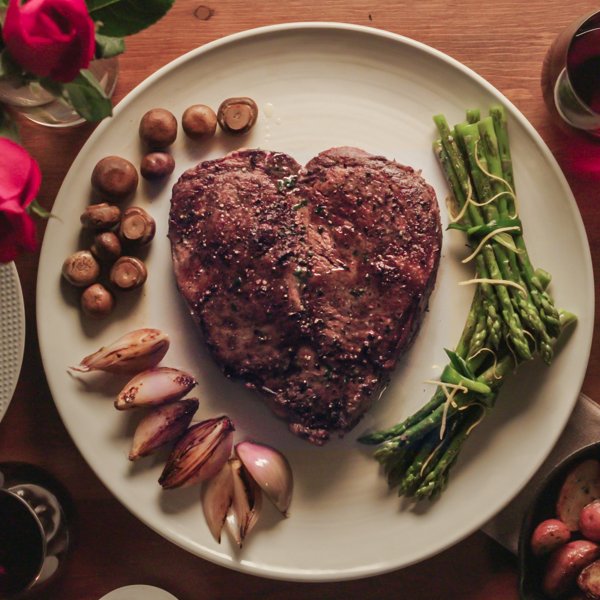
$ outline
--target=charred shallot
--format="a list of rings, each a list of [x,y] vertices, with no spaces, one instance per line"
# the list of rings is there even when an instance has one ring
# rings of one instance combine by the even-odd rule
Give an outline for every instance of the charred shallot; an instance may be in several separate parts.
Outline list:
[[[87,372],[96,370],[119,374],[134,373],[156,366],[165,355],[169,347],[169,337],[158,329],[144,328],[129,332],[114,342],[101,348],[96,352],[83,358],[78,366],[69,367],[72,371]]]
[[[152,406],[165,404],[183,398],[197,383],[194,377],[183,371],[168,367],[154,367],[136,375],[127,383],[115,401],[115,407],[119,410],[124,410],[141,406]]]
[[[150,454],[160,447],[178,438],[184,433],[199,405],[199,401],[193,397],[171,403],[155,408],[140,421],[135,431],[129,455],[129,459],[133,461]]]

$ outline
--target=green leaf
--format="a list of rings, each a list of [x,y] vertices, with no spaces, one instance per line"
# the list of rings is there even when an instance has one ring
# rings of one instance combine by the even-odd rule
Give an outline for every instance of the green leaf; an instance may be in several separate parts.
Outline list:
[[[20,142],[20,138],[18,130],[16,124],[12,119],[9,113],[0,107],[0,137],[5,137],[10,139],[16,142]]]
[[[100,24],[99,32],[104,36],[122,37],[136,33],[152,25],[162,18],[173,5],[174,0],[87,0],[87,5],[91,18]]]
[[[491,394],[492,392],[491,388],[485,383],[469,377],[466,377],[451,365],[446,365],[441,375],[440,379],[442,382],[457,385],[461,385],[473,392],[487,396]]]
[[[113,37],[100,34],[96,34],[95,38],[96,44],[96,58],[110,58],[119,55],[125,51],[125,45],[124,40],[120,37]]]
[[[447,229],[451,230],[457,230],[461,231],[466,232],[469,230],[469,226],[464,224],[453,222],[454,223],[450,223],[447,227]]]
[[[461,375],[469,379],[475,379],[475,375],[466,361],[460,356],[455,352],[448,349],[444,349],[449,358],[454,369]]]
[[[523,226],[519,218],[508,218],[506,219],[499,219],[496,221],[467,228],[466,230],[468,237],[481,238],[501,228],[512,227],[517,227],[521,228]]]
[[[112,102],[105,94],[97,80],[89,70],[81,70],[79,75],[71,82],[63,85],[64,95],[78,114],[88,121],[95,122],[100,121],[105,118],[112,115]]]
[[[0,53],[0,78],[6,77],[23,78],[23,71],[21,67],[20,67],[5,48]]]
[[[505,233],[501,233],[494,236],[494,240],[495,240],[502,245],[513,252],[519,254],[520,252],[515,243],[510,233],[506,232]]]
[[[28,212],[29,212],[43,219],[58,218],[39,204],[38,200],[34,199],[27,208]]]

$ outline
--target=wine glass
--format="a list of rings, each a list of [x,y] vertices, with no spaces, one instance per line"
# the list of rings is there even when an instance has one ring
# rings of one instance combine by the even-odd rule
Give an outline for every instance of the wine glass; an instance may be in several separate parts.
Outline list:
[[[596,11],[579,19],[564,29],[554,41],[545,58],[542,71],[542,89],[545,102],[550,112],[572,127],[600,137],[600,11]]]
[[[68,516],[70,503],[64,488],[54,478],[41,468],[23,463],[0,463],[0,599],[20,597],[24,593],[40,586],[49,581],[57,572],[64,560],[69,544]]]

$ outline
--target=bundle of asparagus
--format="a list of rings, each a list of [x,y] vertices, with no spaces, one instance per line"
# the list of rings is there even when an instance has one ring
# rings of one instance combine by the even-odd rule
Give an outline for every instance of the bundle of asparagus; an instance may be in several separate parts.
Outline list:
[[[465,282],[477,285],[463,331],[454,351],[446,350],[450,362],[444,369],[431,400],[406,420],[386,430],[374,432],[359,439],[364,444],[381,444],[374,456],[383,466],[391,487],[398,487],[399,494],[420,499],[437,497],[447,485],[449,472],[468,436],[492,408],[504,380],[521,363],[538,354],[549,365],[553,356],[553,343],[565,327],[576,320],[574,315],[557,309],[548,291],[550,276],[546,271],[533,268],[528,254],[518,213],[505,109],[494,105],[483,119],[478,110],[467,110],[467,120],[451,129],[443,115],[434,116],[434,121],[440,134],[433,147],[453,195],[450,204],[451,228],[463,230],[473,251],[463,262],[474,261],[476,277]]]

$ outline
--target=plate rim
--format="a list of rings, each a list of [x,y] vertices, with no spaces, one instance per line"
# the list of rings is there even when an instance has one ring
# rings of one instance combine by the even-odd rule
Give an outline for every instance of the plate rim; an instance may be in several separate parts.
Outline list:
[[[16,265],[14,261],[0,265],[10,270],[16,294],[13,300],[15,302],[19,317],[20,324],[18,333],[17,366],[15,368],[15,375],[10,386],[10,391],[5,405],[4,410],[0,409],[0,423],[8,411],[18,384],[23,364],[26,334],[26,317],[23,293],[19,275]]]
[[[308,21],[284,23],[259,27],[230,34],[189,51],[164,65],[133,88],[115,107],[114,114],[118,113],[166,73],[219,47],[237,43],[243,40],[293,31],[326,30],[347,31],[386,39],[416,49],[441,61],[460,71],[502,102],[512,118],[523,127],[568,194],[566,199],[571,205],[576,228],[586,250],[585,263],[581,265],[588,282],[588,290],[581,290],[592,302],[591,320],[592,326],[594,321],[594,278],[589,242],[576,201],[564,174],[544,140],[527,119],[505,95],[472,69],[445,53],[424,43],[402,35],[373,27],[339,22]],[[490,514],[484,514],[468,528],[449,538],[446,543],[416,559],[399,563],[388,560],[384,562],[374,562],[365,567],[353,567],[346,569],[298,569],[294,570],[266,567],[262,565],[242,560],[234,562],[223,559],[220,555],[209,552],[201,555],[193,549],[194,545],[175,532],[161,530],[147,519],[136,512],[133,504],[128,502],[124,494],[117,494],[86,458],[87,453],[76,444],[85,461],[99,479],[110,491],[111,495],[127,508],[135,517],[170,542],[199,557],[233,570],[270,579],[305,582],[318,582],[352,580],[387,573],[425,560],[458,543],[480,528],[498,512],[504,508],[521,489],[517,489],[505,502]],[[540,467],[556,442],[569,417],[577,399],[589,362],[594,327],[590,327],[582,344],[583,354],[586,358],[586,368],[577,382],[577,392],[570,401],[570,409],[546,453],[525,476],[524,485]],[[70,174],[80,158],[112,122],[107,118],[90,136],[81,149],[70,168],[57,195],[59,197],[69,182]],[[46,366],[45,354],[42,350],[43,324],[38,318],[37,327],[42,361],[51,392],[53,387]],[[39,309],[42,276],[37,278],[36,303]],[[40,265],[49,252],[44,239],[40,260]],[[62,420],[62,408],[55,402]]]

